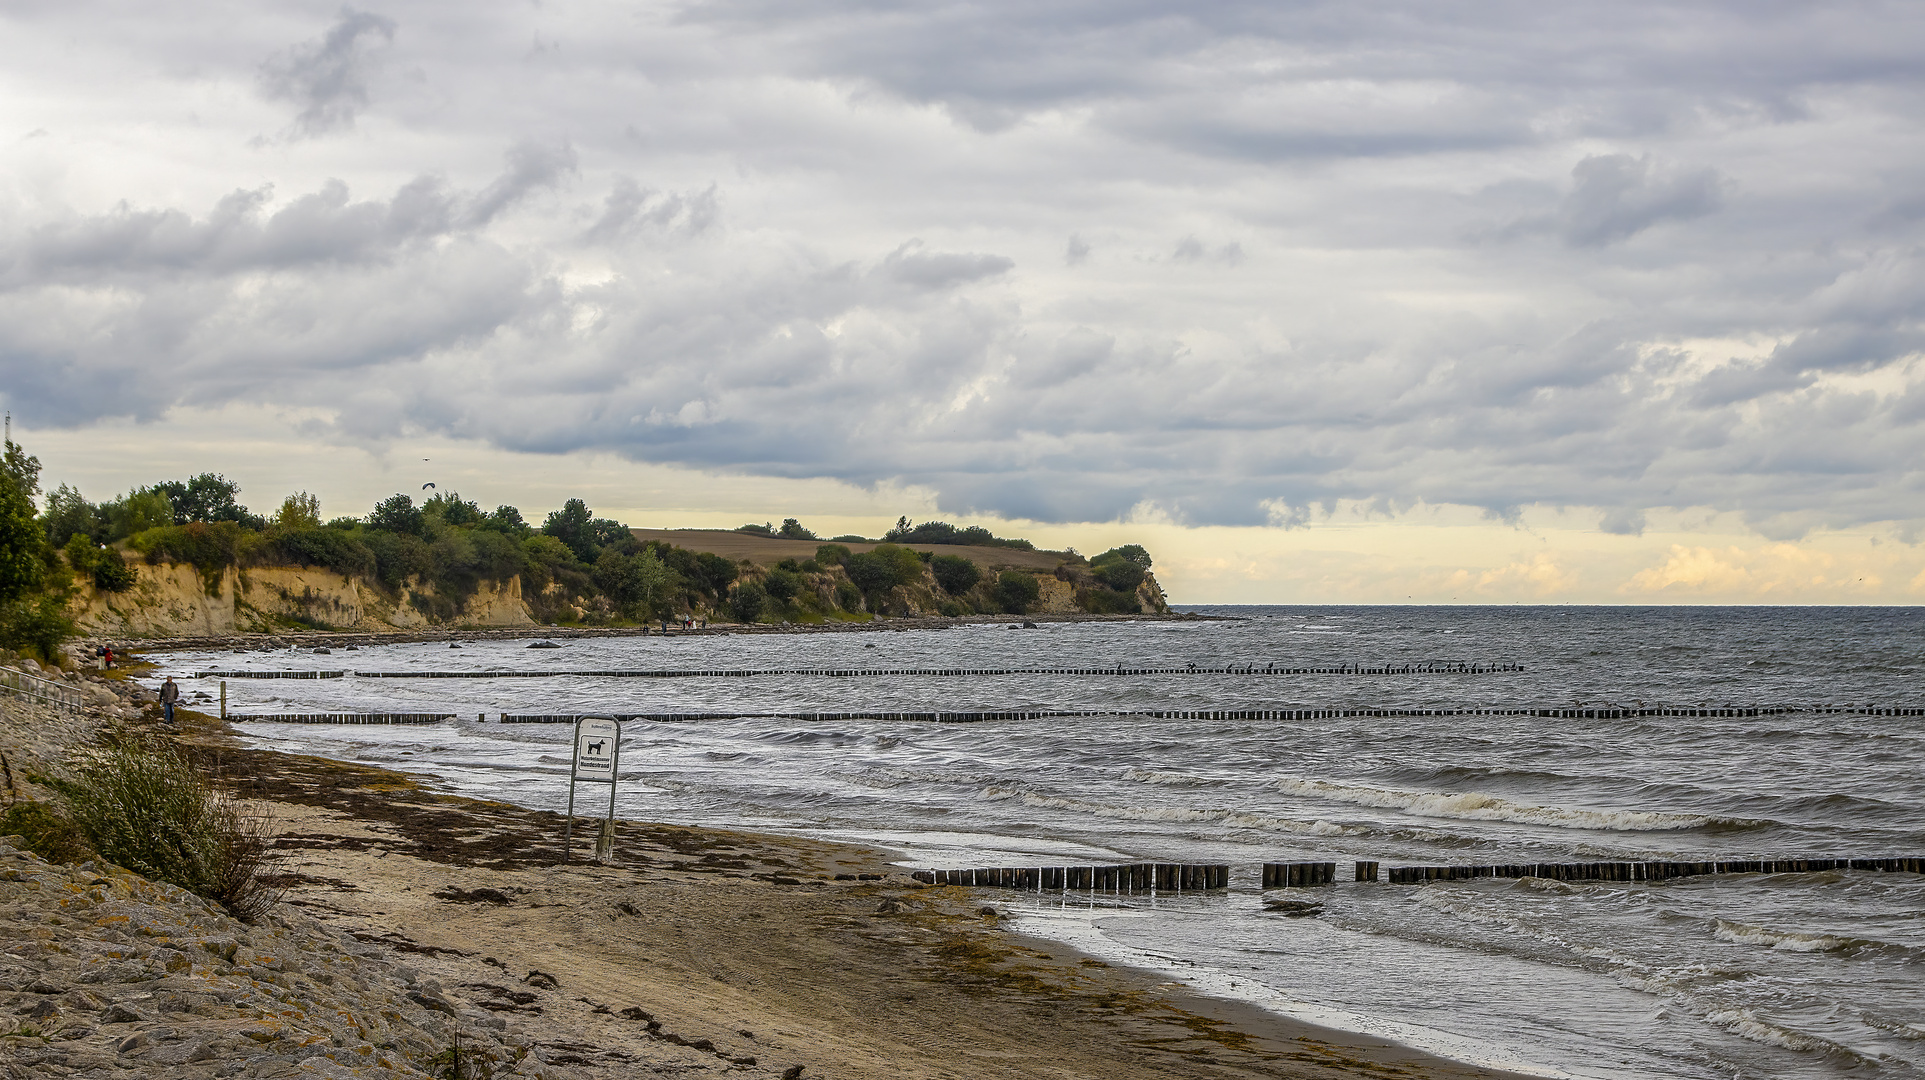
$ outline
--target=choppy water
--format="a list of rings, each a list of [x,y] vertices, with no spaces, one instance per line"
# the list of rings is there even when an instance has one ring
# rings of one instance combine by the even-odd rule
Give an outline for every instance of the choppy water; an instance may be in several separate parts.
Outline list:
[[[1253,874],[1260,861],[1377,859],[1387,864],[1827,856],[1925,856],[1925,719],[1846,712],[1715,719],[1558,720],[1487,716],[1275,722],[1158,721],[1136,716],[958,725],[750,720],[628,726],[618,812],[636,818],[777,830],[886,843],[916,867],[1148,860],[1234,862],[1241,870],[1229,895],[1100,902],[1010,896],[1028,930],[1307,1019],[1388,1036],[1457,1057],[1552,1075],[1728,1077],[1914,1076],[1925,1069],[1925,880],[1916,875],[1839,872],[1576,885],[1488,880],[1408,886],[1344,884],[1316,891],[1323,916],[1290,920],[1261,910]],[[1197,609],[1240,617],[1230,622],[1061,624],[886,633],[601,640],[530,652],[524,642],[397,646],[313,654],[171,654],[174,674],[208,668],[956,667],[1521,661],[1528,670],[1512,674],[1269,678],[1218,676],[903,678],[230,681],[234,712],[369,710],[487,712],[1092,708],[1160,710],[1363,706],[1925,704],[1925,609],[1280,608]],[[463,721],[426,729],[246,725],[260,745],[431,773],[452,789],[557,810],[564,803],[568,728]]]

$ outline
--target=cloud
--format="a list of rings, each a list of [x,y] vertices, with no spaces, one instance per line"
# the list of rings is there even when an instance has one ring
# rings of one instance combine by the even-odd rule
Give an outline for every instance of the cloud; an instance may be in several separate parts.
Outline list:
[[[25,417],[75,427],[228,402],[325,405],[315,437],[376,447],[425,432],[538,455],[581,450],[696,469],[929,491],[942,512],[1121,521],[1145,505],[1182,522],[1319,529],[1329,506],[1461,505],[1522,528],[1542,509],[1574,508],[1608,534],[1639,536],[1646,516],[1693,507],[1740,516],[1764,537],[1925,519],[1913,463],[1925,454],[1925,217],[1906,211],[1924,185],[1923,14],[1899,7],[1823,11],[1667,5],[1468,13],[1415,4],[902,5],[714,0],[606,11],[485,2],[458,9],[408,5],[290,30],[284,14],[197,5],[103,20],[83,6],[48,8],[0,42],[20,99],[64,103],[0,150],[0,398]],[[1490,587],[1526,591],[1545,568],[1525,561]],[[296,138],[258,146],[248,136],[289,123]]]
[[[1794,600],[1806,592],[1827,592],[1842,587],[1875,595],[1882,582],[1874,576],[1864,583],[1833,580],[1830,575],[1837,560],[1831,554],[1790,544],[1775,544],[1760,548],[1673,545],[1664,562],[1636,573],[1619,591],[1628,594],[1667,594],[1700,598],[1751,597],[1769,600]]]
[[[369,104],[369,82],[383,47],[394,39],[398,24],[383,15],[343,8],[337,21],[320,40],[289,48],[260,65],[260,89],[272,99],[291,101],[300,108],[290,129],[296,137],[310,138],[353,126],[355,115]]]

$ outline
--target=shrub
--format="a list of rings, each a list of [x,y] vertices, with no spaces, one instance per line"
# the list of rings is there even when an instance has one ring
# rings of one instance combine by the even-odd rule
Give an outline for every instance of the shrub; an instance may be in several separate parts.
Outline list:
[[[996,591],[997,598],[1007,613],[1022,614],[1026,613],[1029,605],[1039,599],[1041,588],[1035,575],[1018,571],[1005,571],[999,575]]]
[[[109,749],[79,766],[75,780],[56,782],[69,816],[103,857],[147,877],[172,884],[219,903],[235,916],[251,921],[265,912],[279,897],[262,879],[272,855],[267,818],[242,811],[230,798],[215,790],[183,755],[171,748],[128,745]]]
[[[969,609],[959,602],[952,600],[945,600],[939,606],[939,613],[947,617],[959,617],[969,613]]]
[[[810,530],[801,525],[796,518],[786,518],[778,531],[778,535],[783,538],[801,540],[813,540],[817,539],[816,535]]]
[[[836,588],[835,596],[838,606],[848,611],[862,611],[863,595],[860,589],[850,581],[845,580],[838,583]]]
[[[964,594],[974,587],[981,578],[981,570],[972,560],[959,556],[941,555],[931,559],[930,568],[937,582],[945,592],[955,595]]]
[[[1140,545],[1131,544],[1113,548],[1093,558],[1090,563],[1093,567],[1119,560],[1135,564],[1145,570],[1152,568],[1153,562],[1147,550]]]
[[[334,528],[311,527],[280,529],[270,534],[260,554],[267,562],[280,565],[318,566],[346,576],[372,576],[376,569],[376,556],[367,544],[353,535]]]
[[[229,520],[210,523],[193,522],[183,525],[150,529],[131,537],[129,545],[142,553],[150,564],[169,562],[191,564],[201,572],[204,586],[210,594],[218,589],[221,576],[227,567],[238,565],[244,552],[260,550],[265,544],[259,536],[244,533],[239,525]]]
[[[820,545],[816,550],[815,561],[819,564],[825,566],[838,566],[845,565],[852,556],[850,549],[842,544],[831,543]]]
[[[99,551],[92,570],[92,579],[97,589],[109,592],[123,592],[132,588],[137,582],[137,576],[118,549],[109,548]]]
[[[380,502],[368,516],[367,522],[371,529],[399,534],[419,535],[425,527],[425,517],[422,511],[413,505],[411,496],[399,493]]]
[[[729,611],[736,621],[742,623],[751,623],[759,619],[768,604],[769,596],[762,586],[752,581],[740,583],[731,593],[728,602]]]
[[[0,835],[17,835],[25,840],[27,849],[49,862],[68,864],[90,857],[94,853],[83,830],[47,804],[34,801],[22,801],[9,806],[0,818]]]
[[[769,573],[762,584],[768,595],[784,603],[791,601],[800,593],[803,583],[800,573],[789,569],[778,569]]]
[[[1144,579],[1147,572],[1142,566],[1134,562],[1119,558],[1111,561],[1095,564],[1091,574],[1111,589],[1120,592],[1133,592]]]
[[[1134,592],[1119,592],[1101,588],[1084,590],[1079,596],[1079,601],[1084,610],[1094,614],[1135,614],[1141,612],[1141,602]]]
[[[75,633],[75,623],[65,614],[65,596],[57,594],[23,598],[0,607],[0,645],[31,655],[44,662],[59,663],[59,646]]]

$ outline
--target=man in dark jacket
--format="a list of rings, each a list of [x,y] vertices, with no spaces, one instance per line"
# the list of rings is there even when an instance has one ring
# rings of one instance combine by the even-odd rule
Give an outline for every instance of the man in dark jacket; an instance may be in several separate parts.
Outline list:
[[[162,705],[164,716],[164,722],[170,724],[174,723],[175,708],[180,696],[180,689],[171,676],[164,681],[159,693],[159,699]]]

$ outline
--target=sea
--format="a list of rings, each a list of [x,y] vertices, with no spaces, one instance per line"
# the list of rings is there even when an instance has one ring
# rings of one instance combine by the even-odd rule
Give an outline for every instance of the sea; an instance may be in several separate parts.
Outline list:
[[[726,718],[624,725],[614,811],[625,818],[767,831],[880,845],[912,869],[1163,861],[1232,864],[1228,891],[1149,896],[984,892],[1022,930],[1193,988],[1329,1027],[1382,1037],[1453,1059],[1550,1077],[1913,1077],[1925,1072],[1925,877],[1870,871],[1714,875],[1646,883],[1479,879],[1408,885],[1343,881],[1356,859],[1392,866],[1594,861],[1925,857],[1925,719],[1876,712],[1925,704],[1925,608],[1329,607],[1188,607],[1208,620],[973,625],[869,632],[564,639],[558,649],[530,649],[534,639],[398,644],[352,650],[159,653],[194,705],[215,700],[214,670],[348,670],[326,680],[227,680],[229,708],[252,745],[405,770],[446,791],[559,810],[567,803],[570,726],[499,724],[504,713],[693,712]],[[1175,668],[1162,674],[823,677],[370,679],[351,672],[721,669],[1100,668]],[[1154,719],[1146,713],[1310,709],[1589,709],[1656,706],[1790,709],[1752,717],[1589,719],[1487,714],[1299,720]],[[783,718],[818,712],[1096,710],[1105,715],[951,723]],[[427,726],[324,726],[246,721],[245,713],[450,712],[458,719]],[[1337,861],[1336,885],[1263,893],[1257,868],[1281,861]],[[1472,671],[1278,675],[1190,674],[1189,667],[1312,668],[1479,665]],[[1284,894],[1322,907],[1294,917],[1265,906]]]

